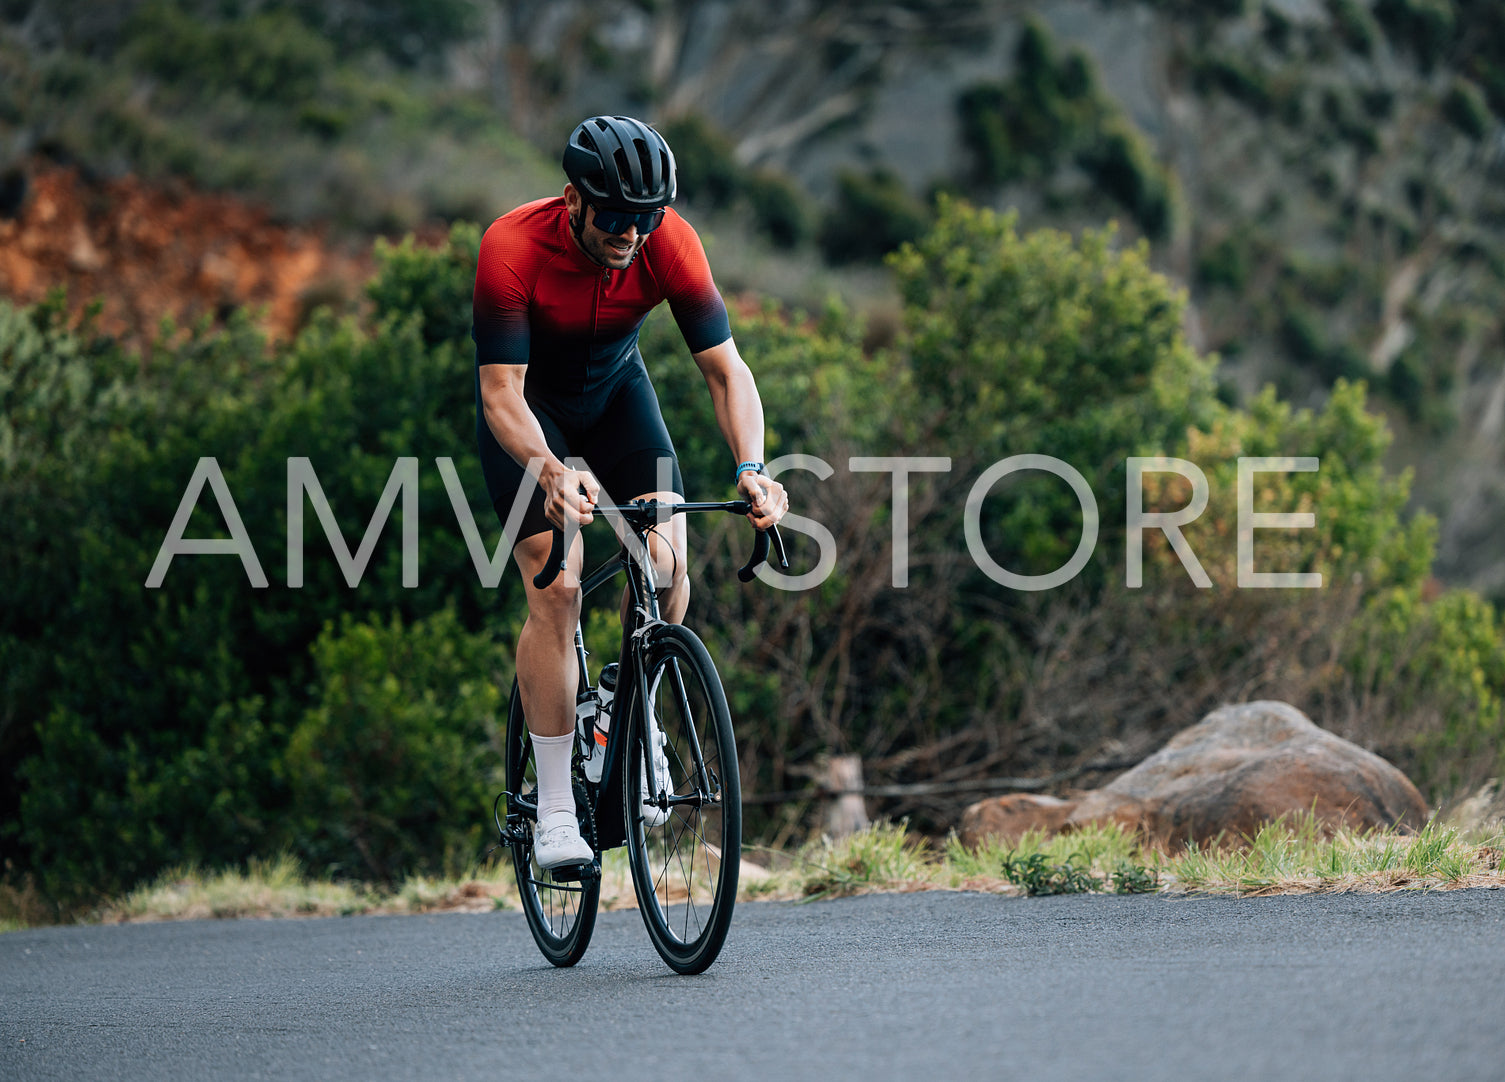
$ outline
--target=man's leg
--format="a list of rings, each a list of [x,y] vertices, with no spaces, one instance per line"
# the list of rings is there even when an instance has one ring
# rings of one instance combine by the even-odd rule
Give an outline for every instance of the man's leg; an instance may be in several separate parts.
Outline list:
[[[516,669],[524,713],[533,742],[538,804],[535,858],[545,867],[589,861],[593,855],[579,834],[570,769],[573,748],[578,669],[574,652],[574,635],[582,606],[579,583],[583,546],[577,534],[569,554],[568,567],[544,590],[535,589],[532,579],[547,563],[553,535],[547,532],[526,537],[513,548],[517,565],[524,578],[529,614],[518,638]]]
[[[687,573],[687,524],[683,515],[674,515],[653,530],[649,536],[648,550],[653,562],[662,618],[669,623],[681,623],[689,603],[690,589]],[[663,503],[683,502],[683,497],[671,490],[645,493],[637,498],[658,500]],[[628,623],[631,598],[630,590],[624,588],[620,609],[623,624]]]
[[[529,732],[536,736],[553,737],[572,733],[574,726],[578,671],[572,643],[581,612],[579,580],[583,546],[577,534],[569,555],[568,570],[561,572],[550,586],[540,591],[533,584],[533,577],[544,568],[551,548],[552,534],[546,531],[520,540],[514,549],[514,556],[524,581],[529,613],[518,639],[516,654],[517,675]]]

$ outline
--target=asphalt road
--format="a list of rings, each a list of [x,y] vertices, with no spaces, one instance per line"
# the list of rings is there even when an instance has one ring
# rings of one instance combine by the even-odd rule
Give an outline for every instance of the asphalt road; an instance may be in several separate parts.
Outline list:
[[[1103,896],[1027,899],[951,894],[880,896],[804,905],[769,903],[741,905],[723,958],[702,977],[675,977],[656,959],[636,912],[604,914],[587,958],[572,971],[543,964],[518,913],[157,924],[42,929],[0,935],[0,1079],[425,1079],[821,1079],[1209,1079],[1505,1079],[1505,890],[1430,894],[1229,899]]]

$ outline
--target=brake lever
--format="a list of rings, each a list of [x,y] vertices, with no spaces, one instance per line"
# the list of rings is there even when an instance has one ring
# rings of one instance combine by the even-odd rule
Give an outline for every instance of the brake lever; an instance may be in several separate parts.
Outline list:
[[[779,569],[786,570],[790,568],[785,547],[777,525],[772,525],[769,529],[773,546],[777,558]]]

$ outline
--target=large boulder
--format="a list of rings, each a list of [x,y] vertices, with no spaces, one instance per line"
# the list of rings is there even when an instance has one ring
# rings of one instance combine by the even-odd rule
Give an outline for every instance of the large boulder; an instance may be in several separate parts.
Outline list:
[[[1089,791],[1071,805],[1059,827],[1068,831],[1091,823],[1116,822],[1162,844],[1204,843],[1223,835],[1230,839],[1253,835],[1264,823],[1284,815],[1313,814],[1323,829],[1389,827],[1416,831],[1427,821],[1427,808],[1421,794],[1400,771],[1383,759],[1316,726],[1297,709],[1282,702],[1260,701],[1219,708],[1194,726],[1176,735],[1164,748],[1101,789]],[[981,825],[994,820],[982,807],[997,801],[986,801],[969,809],[963,821]]]
[[[1077,803],[1046,795],[1024,794],[1010,794],[975,803],[964,812],[959,834],[961,842],[969,848],[975,848],[983,839],[991,837],[1009,845],[1015,845],[1026,832],[1033,831],[1054,834],[1062,830],[1069,815],[1075,810]]]

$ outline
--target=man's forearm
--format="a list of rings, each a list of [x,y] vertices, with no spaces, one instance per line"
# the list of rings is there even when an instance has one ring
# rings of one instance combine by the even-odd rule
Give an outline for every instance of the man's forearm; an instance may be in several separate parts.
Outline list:
[[[764,454],[764,414],[756,384],[749,368],[740,361],[723,374],[719,374],[710,381],[710,390],[718,425],[737,462],[762,461]]]
[[[483,415],[489,429],[499,445],[517,462],[526,468],[531,460],[542,459],[546,471],[564,467],[549,448],[541,427],[522,395],[509,386],[482,390]]]

